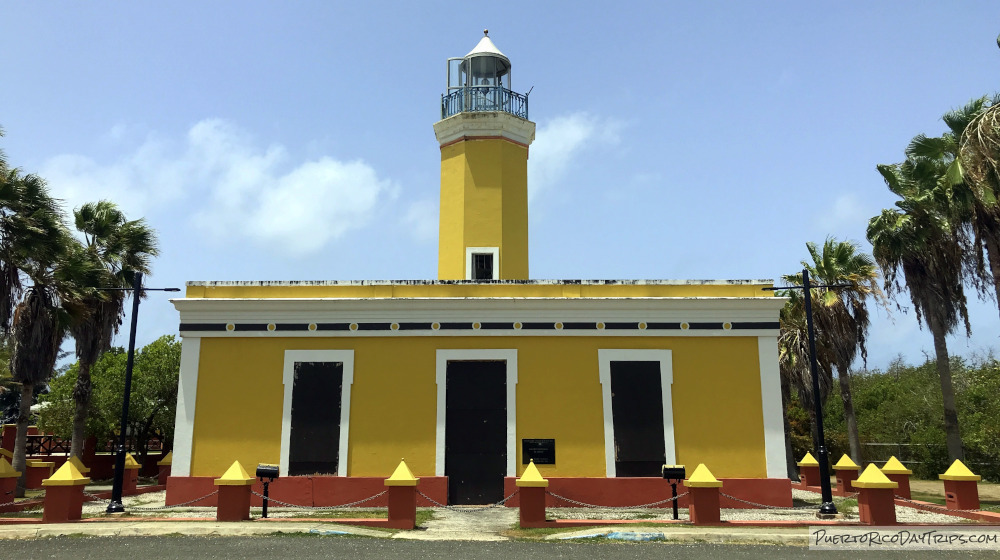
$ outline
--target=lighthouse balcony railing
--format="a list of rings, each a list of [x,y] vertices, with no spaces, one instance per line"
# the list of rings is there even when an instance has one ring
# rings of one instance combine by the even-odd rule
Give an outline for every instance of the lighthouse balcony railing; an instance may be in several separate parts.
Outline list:
[[[499,86],[469,86],[452,89],[449,93],[442,95],[442,119],[464,112],[505,112],[521,118],[528,119],[528,96]]]

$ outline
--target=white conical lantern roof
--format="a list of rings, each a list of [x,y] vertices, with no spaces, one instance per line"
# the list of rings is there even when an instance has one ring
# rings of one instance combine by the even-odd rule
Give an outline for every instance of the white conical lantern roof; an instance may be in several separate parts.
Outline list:
[[[484,36],[472,51],[470,51],[464,58],[469,58],[475,56],[483,56],[485,55],[496,56],[503,59],[509,66],[510,62],[509,59],[497,48],[488,36],[488,30],[484,30]]]

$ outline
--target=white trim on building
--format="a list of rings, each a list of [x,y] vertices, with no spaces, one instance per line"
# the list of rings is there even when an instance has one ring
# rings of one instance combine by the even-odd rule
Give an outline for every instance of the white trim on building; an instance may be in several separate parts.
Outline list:
[[[192,453],[194,424],[196,407],[201,338],[192,336],[182,338],[182,345],[178,386],[171,476],[190,476]]]
[[[599,349],[599,378],[602,388],[605,446],[606,476],[612,478],[616,476],[616,459],[611,387],[611,361],[655,361],[660,363],[661,390],[663,405],[663,426],[665,457],[666,464],[676,464],[672,402],[672,352],[668,350],[644,349]]]
[[[435,476],[445,476],[446,411],[447,367],[449,361],[504,361],[506,365],[506,385],[507,443],[506,447],[507,477],[517,476],[516,467],[516,411],[517,349],[437,349],[436,354],[437,415],[435,443]]]
[[[348,447],[351,395],[351,387],[353,383],[354,357],[354,350],[285,350],[282,379],[284,388],[280,448],[280,476],[287,476],[290,444],[292,396],[294,384],[294,363],[309,362],[333,362],[342,364],[341,416],[337,476],[348,476]]]
[[[766,460],[766,472],[768,478],[788,478],[785,448],[783,412],[780,382],[780,374],[778,362],[778,348],[777,337],[771,336],[760,336],[758,340],[759,366],[760,372],[765,454]]]

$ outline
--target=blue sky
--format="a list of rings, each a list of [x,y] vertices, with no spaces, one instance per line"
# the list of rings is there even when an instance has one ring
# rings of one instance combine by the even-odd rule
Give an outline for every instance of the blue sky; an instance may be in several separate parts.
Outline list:
[[[466,54],[486,29],[513,64],[513,89],[530,93],[530,118],[539,126],[529,161],[531,277],[536,278],[773,278],[799,270],[806,242],[830,235],[863,243],[867,219],[893,203],[874,166],[897,161],[914,134],[940,134],[942,113],[1000,88],[995,2],[654,2],[640,3],[548,2],[467,3],[441,2],[62,2],[40,3],[0,1],[5,28],[0,37],[0,123],[8,134],[0,143],[12,163],[44,176],[69,209],[102,197],[117,201],[130,217],[145,216],[160,233],[162,251],[149,286],[181,286],[187,280],[400,279],[436,277],[439,152],[431,126],[438,118],[447,58]],[[869,366],[883,367],[899,353],[913,362],[934,351],[929,333],[919,330],[912,313],[894,311],[890,320],[883,311],[872,325]],[[994,347],[1000,323],[994,302],[973,303],[973,338],[952,337],[951,352],[964,355]],[[139,343],[176,331],[177,315],[162,293],[142,305]]]

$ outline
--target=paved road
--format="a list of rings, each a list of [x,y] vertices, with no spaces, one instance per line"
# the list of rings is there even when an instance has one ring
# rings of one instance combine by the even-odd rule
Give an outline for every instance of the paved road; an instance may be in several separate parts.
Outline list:
[[[282,560],[320,558],[349,558],[353,560],[432,559],[438,558],[459,559],[509,560],[513,558],[594,559],[654,559],[689,560],[711,558],[734,560],[765,558],[769,560],[800,558],[845,558],[845,552],[813,552],[801,547],[647,543],[483,542],[439,541],[429,542],[330,536],[279,536],[275,537],[67,537],[3,542],[1,546],[4,558],[72,558],[76,559],[145,558],[191,560],[197,558],[273,558]],[[908,551],[897,553],[880,553],[879,558],[937,559],[943,557],[940,551]],[[946,552],[948,558],[1000,558],[1000,552],[979,551],[971,553]]]

